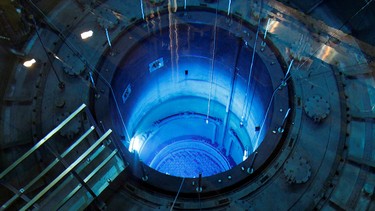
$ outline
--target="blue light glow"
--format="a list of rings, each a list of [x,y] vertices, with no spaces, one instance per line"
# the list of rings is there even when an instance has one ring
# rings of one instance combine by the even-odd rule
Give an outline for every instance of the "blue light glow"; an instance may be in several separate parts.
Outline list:
[[[136,136],[132,138],[129,145],[129,148],[128,148],[130,152],[135,152],[139,153],[144,141],[142,137],[143,136]]]
[[[253,53],[251,49],[244,44],[238,46],[238,37],[220,28],[217,28],[217,42],[214,60],[212,56],[212,40],[212,26],[193,24],[188,26],[179,24],[176,28],[178,36],[174,42],[179,43],[179,47],[169,45],[171,40],[168,28],[151,36],[131,51],[123,63],[114,79],[113,85],[120,100],[124,94],[124,84],[131,84],[131,93],[121,108],[128,128],[133,137],[130,142],[128,148],[129,152],[137,152],[141,160],[150,167],[164,174],[183,177],[198,177],[199,173],[206,177],[226,171],[247,159],[254,150],[255,138],[258,134],[254,129],[264,117],[266,104],[272,92],[272,85],[265,66],[259,59],[258,55]],[[250,63],[249,58],[255,58],[253,76],[257,79],[248,84]],[[232,65],[237,61],[238,65],[235,72]],[[242,112],[246,103],[246,115]],[[249,97],[245,97],[247,93],[254,93]],[[171,58],[171,51],[176,55]],[[261,134],[260,144],[264,134]],[[269,125],[265,124],[265,130]]]
[[[187,177],[193,178],[198,176],[201,172],[203,176],[207,176],[214,175],[228,170],[232,167],[229,162],[225,156],[213,146],[209,143],[196,137],[195,139],[191,138],[192,139],[178,141],[164,147],[152,161],[150,167],[164,173],[176,176]]]

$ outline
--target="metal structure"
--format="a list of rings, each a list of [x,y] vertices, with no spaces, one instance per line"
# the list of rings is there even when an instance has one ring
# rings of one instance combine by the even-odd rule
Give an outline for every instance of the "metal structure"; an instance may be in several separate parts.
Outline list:
[[[69,0],[13,1],[18,20],[23,20],[35,29],[22,45],[4,44],[0,50],[14,57],[0,57],[0,67],[9,71],[0,72],[2,87],[6,87],[0,110],[0,183],[0,203],[3,209],[27,209],[64,210],[71,209],[152,210],[375,210],[375,159],[374,155],[375,117],[374,41],[375,5],[373,0],[360,1],[344,0],[338,4],[334,1],[308,0],[252,0],[248,1],[182,0],[111,0],[103,1]],[[10,41],[9,34],[14,33],[9,15],[0,8],[0,20],[8,34],[0,37],[3,42]]]
[[[31,155],[41,148],[47,148],[55,157],[50,164],[43,169],[37,176],[20,188],[16,188],[11,184],[7,183],[5,187],[11,187],[15,190],[14,194],[6,203],[1,206],[1,209],[7,209],[14,206],[26,211],[31,208],[56,210],[83,209],[94,201],[99,199],[97,198],[100,194],[109,184],[113,180],[125,169],[125,164],[117,154],[119,150],[114,147],[110,137],[112,130],[109,130],[103,134],[96,128],[96,124],[91,125],[82,135],[77,138],[75,142],[59,155],[56,150],[52,148],[49,142],[53,141],[53,136],[57,133],[74,119],[82,113],[89,115],[85,104],[83,104],[43,138],[22,156],[0,174],[0,180],[4,181],[7,178],[12,177],[12,171],[27,159]],[[51,174],[51,171],[60,170],[58,164],[63,165],[63,169],[56,178],[51,181],[39,192],[35,195],[29,191],[34,185],[45,179],[46,175]],[[89,144],[88,149],[77,155],[77,145]],[[24,199],[24,203],[17,201],[20,198]],[[95,142],[94,137],[99,135],[99,137]]]

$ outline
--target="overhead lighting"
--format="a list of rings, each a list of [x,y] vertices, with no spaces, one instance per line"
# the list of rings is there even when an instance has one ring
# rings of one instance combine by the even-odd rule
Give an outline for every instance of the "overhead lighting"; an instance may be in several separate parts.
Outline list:
[[[88,38],[92,36],[93,35],[93,31],[91,30],[81,33],[81,37],[83,40]]]
[[[31,60],[26,61],[22,64],[26,67],[28,68],[31,67],[35,62],[36,64],[36,60],[35,59],[31,59]]]

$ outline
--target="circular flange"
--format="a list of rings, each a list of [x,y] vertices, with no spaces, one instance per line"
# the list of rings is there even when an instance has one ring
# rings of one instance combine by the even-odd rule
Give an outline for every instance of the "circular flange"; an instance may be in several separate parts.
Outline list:
[[[85,71],[86,67],[84,63],[80,61],[79,60],[76,56],[72,55],[68,54],[70,55],[62,56],[61,55],[62,59],[61,59],[63,62],[63,71],[70,76],[77,76],[81,74]],[[74,67],[69,65],[67,64],[74,64]]]
[[[256,160],[254,155],[249,155],[249,158],[242,162],[228,171],[207,177],[202,177],[202,184],[205,184],[203,194],[204,195],[215,193],[221,189],[227,189],[233,186],[239,186],[245,183],[249,178],[249,173],[241,169],[249,169],[252,178],[258,178],[257,176],[270,162],[270,153],[261,153],[264,152],[273,152],[273,150],[279,150],[279,148],[284,142],[285,135],[287,131],[283,133],[273,133],[269,129],[264,134],[266,141],[258,146]],[[134,77],[150,77],[146,80],[151,81],[149,78],[159,76],[168,66],[168,62],[165,63],[164,69],[150,70],[147,65],[144,73],[133,76],[133,72],[125,70],[130,66],[122,64],[125,58],[129,58],[130,53],[136,54],[135,48],[139,43],[141,39],[143,44],[149,36],[146,30],[135,39],[132,35],[132,31],[144,26],[140,22],[131,27],[116,41],[116,45],[121,46],[126,46],[123,51],[119,53],[116,58],[118,65],[114,65],[113,68],[105,68],[102,72],[105,76],[107,81],[112,81],[113,87],[120,87],[114,92],[115,98],[119,97],[118,102],[123,102],[122,98],[124,91],[121,87],[123,84],[133,80]],[[181,183],[180,178],[167,175],[145,165],[148,176],[147,185],[154,188],[159,191],[168,192],[172,192],[178,189]],[[283,77],[282,66],[278,64],[279,60],[274,53],[273,49],[267,44],[264,51],[256,55],[264,62],[264,70],[272,70],[272,74],[269,75],[272,83],[263,83],[272,86],[271,91],[280,85],[279,79]],[[281,99],[289,99],[288,88],[281,89],[283,90],[278,90],[275,96],[274,102],[282,103],[272,108],[272,120],[269,127],[272,128],[278,127],[285,116],[285,113],[280,111],[280,107],[285,112],[290,105],[288,100]],[[110,120],[106,112],[102,109],[108,107],[108,96],[104,95],[99,99],[95,100],[96,117],[107,125],[115,130],[122,131],[122,125]],[[234,20],[229,27],[224,17],[219,19],[218,28],[232,32],[230,36],[241,33],[236,29],[241,28],[241,23]],[[248,26],[248,36],[243,37],[243,42],[239,38],[238,43],[248,43],[243,45],[244,52],[248,52],[248,48],[250,49],[254,47],[251,40],[255,35],[250,24]],[[168,53],[168,45],[163,45],[161,51],[158,51],[158,57],[153,56],[139,61],[146,64],[150,64],[160,57],[162,57],[160,53],[164,51]],[[202,17],[210,19],[215,19],[214,13],[202,11],[188,13],[195,17]],[[161,13],[159,29],[168,29],[168,13]],[[178,28],[180,31],[184,29],[183,25],[187,23],[198,25],[202,22],[181,15],[183,23]],[[143,176],[142,171],[137,168],[137,163],[129,163],[133,166],[131,178],[138,179]],[[189,69],[187,76],[182,71],[178,73],[183,77],[188,77],[199,76],[200,68],[196,68],[195,73],[193,69]],[[126,102],[120,109],[129,114],[133,114],[135,112],[130,112],[129,108],[134,108],[129,98]],[[147,98],[135,98],[136,88],[132,92],[133,100],[141,99],[145,101],[148,107],[152,107],[152,103],[161,103],[153,100],[148,101]],[[195,190],[187,186],[183,186],[181,190],[181,194],[195,194]],[[105,85],[99,79],[96,88],[106,90],[104,93],[109,93]],[[244,66],[237,71],[247,78],[247,72],[248,68]],[[125,151],[124,158],[131,160],[135,160],[132,153]],[[113,61],[105,60],[96,69],[101,69],[110,61],[113,65]],[[195,178],[186,178],[186,183],[198,180]],[[131,127],[127,127],[127,131],[133,131],[138,124]],[[159,181],[168,181],[168,185],[161,185]],[[151,122],[159,118],[155,118],[151,120],[142,119],[142,121]],[[264,183],[272,174],[260,180]],[[137,121],[127,120],[127,122],[138,122],[137,118],[133,118]],[[150,127],[141,125],[145,130]],[[130,147],[131,137],[127,143]],[[114,72],[121,73],[121,75],[115,75]],[[180,67],[183,60],[179,59]],[[134,138],[136,135],[132,132],[131,134]],[[231,179],[223,179],[228,177],[229,174]],[[268,140],[277,140],[281,140],[277,142]],[[237,40],[236,40],[230,44],[237,43]],[[257,42],[260,46],[261,39]],[[197,99],[202,99],[197,94]],[[256,187],[260,184],[253,183]],[[142,85],[142,79],[138,83]],[[131,85],[138,87],[136,83]],[[262,96],[262,100],[268,97]],[[167,114],[173,116],[175,113]],[[207,29],[208,25],[202,28]],[[222,39],[227,42],[229,39]],[[180,32],[178,36],[183,36]],[[165,36],[167,40],[170,36]],[[148,55],[153,55],[150,51]],[[129,77],[124,75],[129,73]],[[145,93],[144,88],[141,93]],[[159,112],[155,112],[155,117]],[[147,115],[151,119],[152,115]],[[123,136],[124,141],[127,136]],[[201,37],[198,41],[202,42]],[[169,58],[168,55],[163,58]],[[269,98],[272,94],[270,91]],[[155,111],[154,108],[149,110]],[[202,34],[200,29],[199,34]],[[185,63],[191,65],[191,60],[190,63]],[[168,91],[171,89],[164,89]],[[242,156],[239,160],[244,158]],[[193,110],[197,113],[200,112]]]
[[[66,125],[60,130],[60,135],[69,139],[73,139],[75,135],[77,135],[80,131],[82,127],[82,122],[81,118],[74,118]],[[58,124],[69,116],[71,114],[68,112],[67,112],[60,114],[56,119],[56,123]]]
[[[326,100],[322,97],[318,95],[314,95],[314,96],[308,98],[306,101],[304,108],[305,112],[310,118],[314,120],[314,122],[319,122],[327,117],[330,112],[330,106],[327,100]]]
[[[285,162],[284,166],[283,171],[288,183],[293,184],[291,183],[299,184],[306,183],[310,177],[311,175],[311,167],[307,160],[303,158],[300,156],[298,157],[292,156]]]
[[[55,102],[55,106],[58,108],[63,108],[64,107],[66,102],[65,99],[64,99],[60,97],[56,99]]]

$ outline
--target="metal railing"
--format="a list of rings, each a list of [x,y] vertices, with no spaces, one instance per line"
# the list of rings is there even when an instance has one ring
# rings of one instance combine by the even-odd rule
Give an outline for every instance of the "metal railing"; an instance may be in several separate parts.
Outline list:
[[[99,183],[99,181],[92,181],[95,175],[102,176],[107,176],[103,169],[106,166],[116,165],[116,169],[120,172],[125,168],[124,163],[121,156],[117,156],[119,151],[114,143],[110,138],[112,131],[110,128],[104,134],[97,128],[95,122],[92,122],[90,127],[61,154],[55,155],[55,159],[41,171],[38,175],[17,191],[13,191],[14,195],[1,206],[0,209],[4,210],[9,208],[20,198],[24,199],[25,203],[20,210],[26,210],[33,206],[39,208],[35,204],[43,198],[45,199],[49,196],[53,198],[56,193],[63,190],[65,197],[61,200],[53,201],[52,205],[54,210],[61,208],[70,200],[84,187],[88,193],[92,196],[92,200],[96,200],[103,188],[99,190],[93,190],[88,184],[89,181]],[[38,149],[44,145],[58,132],[73,119],[78,115],[84,111],[89,112],[85,104],[83,104],[30,149],[0,174],[0,180],[5,181],[6,176],[11,176],[12,171],[34,153]],[[24,195],[39,181],[46,177],[58,163],[62,163],[65,167],[63,171],[34,196],[30,199]],[[98,137],[90,147],[81,154],[77,155],[75,154],[71,156],[68,154],[73,151],[86,140],[87,144],[94,137]],[[95,166],[90,166],[91,171],[86,169],[89,164],[82,161],[91,161],[96,159]],[[78,173],[84,170],[90,173],[82,179]],[[79,181],[79,185],[72,185],[74,177]],[[66,158],[73,160],[70,164],[67,163]],[[48,144],[46,149],[51,149]],[[116,177],[119,173],[111,176]],[[92,202],[88,200],[87,205]],[[111,144],[115,146],[107,147]],[[73,177],[69,178],[70,173]]]
[[[14,169],[23,161],[40,147],[46,142],[62,128],[70,121],[87,106],[84,104],[82,104],[79,108],[70,115],[54,129],[50,132],[42,139],[29,150],[21,157],[14,162],[13,164],[3,171],[0,175],[0,180],[4,178],[8,173]]]

